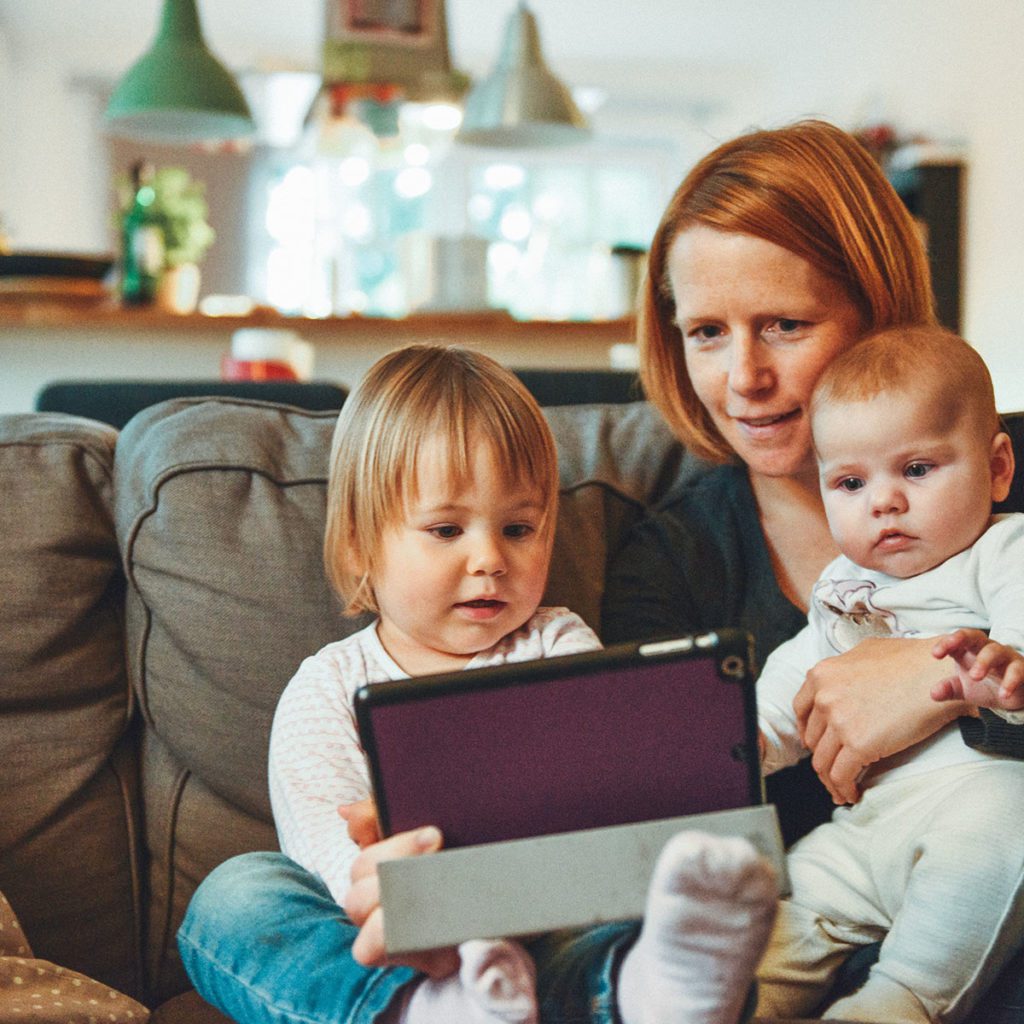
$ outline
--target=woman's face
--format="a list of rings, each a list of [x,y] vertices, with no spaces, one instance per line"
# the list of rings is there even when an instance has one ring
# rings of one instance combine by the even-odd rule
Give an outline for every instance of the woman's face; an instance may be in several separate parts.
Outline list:
[[[700,225],[682,231],[669,249],[667,268],[683,343],[687,369],[696,394],[725,440],[755,475],[782,477],[815,473],[807,406],[817,379],[832,359],[856,341],[862,332],[861,315],[842,286],[787,249],[748,234],[720,231]]]

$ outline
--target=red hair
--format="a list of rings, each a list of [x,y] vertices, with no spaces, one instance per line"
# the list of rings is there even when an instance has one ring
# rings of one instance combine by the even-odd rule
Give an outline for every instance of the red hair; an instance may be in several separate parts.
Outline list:
[[[935,318],[929,266],[923,243],[912,218],[875,160],[851,135],[824,121],[803,121],[785,128],[749,133],[717,147],[692,169],[672,197],[653,239],[639,302],[637,336],[644,390],[679,438],[696,453],[717,461],[727,461],[733,454],[694,393],[686,368],[681,334],[675,322],[675,302],[666,270],[669,250],[680,233],[696,225],[758,237],[795,253],[842,287],[860,313],[866,331],[898,324],[932,324]]]

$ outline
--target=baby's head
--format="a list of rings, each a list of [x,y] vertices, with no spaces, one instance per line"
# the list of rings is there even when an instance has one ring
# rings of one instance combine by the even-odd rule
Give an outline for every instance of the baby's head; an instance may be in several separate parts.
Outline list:
[[[393,352],[378,361],[347,399],[337,422],[331,453],[325,549],[326,570],[348,613],[371,611],[381,616],[380,632],[409,618],[425,642],[440,642],[454,613],[458,636],[447,639],[462,654],[484,649],[529,619],[541,599],[550,558],[558,500],[557,456],[551,431],[538,405],[515,376],[489,357],[460,348],[416,344]]]
[[[825,507],[833,537],[844,554],[859,565],[905,579],[928,570],[975,543],[990,522],[991,504],[1007,497],[1015,464],[1009,438],[1001,429],[989,373],[981,357],[961,337],[932,326],[889,327],[867,337],[832,361],[816,384],[811,404],[811,423]]]

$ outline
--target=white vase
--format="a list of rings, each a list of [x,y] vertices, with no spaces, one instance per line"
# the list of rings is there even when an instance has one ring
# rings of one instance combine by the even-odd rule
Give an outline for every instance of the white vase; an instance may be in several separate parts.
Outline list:
[[[162,274],[156,290],[156,304],[160,309],[179,314],[188,314],[194,312],[197,307],[201,277],[199,267],[193,263],[186,263],[178,266],[167,268]]]

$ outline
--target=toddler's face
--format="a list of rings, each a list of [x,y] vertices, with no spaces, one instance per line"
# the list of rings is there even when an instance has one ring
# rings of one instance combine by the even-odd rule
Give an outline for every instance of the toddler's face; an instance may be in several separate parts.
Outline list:
[[[930,401],[903,394],[883,392],[869,401],[835,402],[815,412],[813,426],[823,498],[831,532],[842,552],[859,565],[903,579],[927,571],[974,543],[988,525],[992,501],[1005,498],[1014,466],[1007,436],[1001,433],[989,442],[972,415],[964,415],[951,427],[942,409],[932,409]]]
[[[551,549],[550,530],[544,529],[545,507],[539,490],[511,482],[503,476],[487,444],[475,445],[469,480],[462,488],[451,482],[446,454],[440,445],[426,445],[417,466],[418,493],[412,496],[401,520],[384,532],[380,560],[371,580],[380,612],[379,635],[386,650],[408,674],[418,675],[458,668],[527,621],[537,608],[545,588]]]

